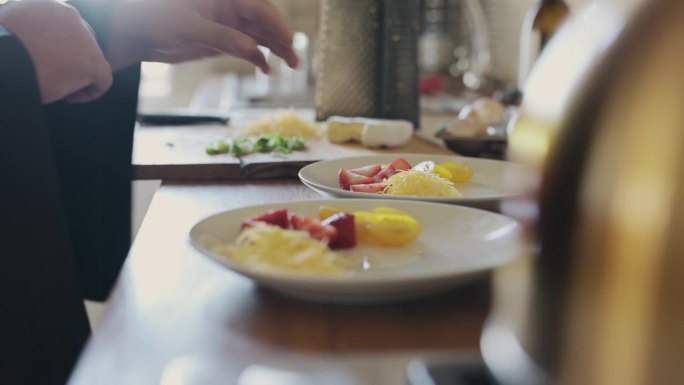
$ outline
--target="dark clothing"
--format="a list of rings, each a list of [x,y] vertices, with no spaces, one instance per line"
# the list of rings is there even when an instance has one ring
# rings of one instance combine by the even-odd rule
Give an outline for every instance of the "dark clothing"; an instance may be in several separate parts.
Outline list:
[[[72,234],[74,254],[77,262],[82,290],[86,298],[97,300],[106,299],[130,246],[131,178],[132,174],[131,155],[139,73],[138,67],[125,70],[115,75],[113,86],[103,97],[91,103],[81,104],[56,103],[48,106],[44,109],[52,143],[67,219]]]
[[[130,245],[130,201],[131,151],[139,75],[139,68],[133,67],[116,74],[113,88],[97,101],[80,105],[61,103],[44,106],[40,103],[39,91],[31,58],[18,40],[0,29],[0,384],[56,385],[65,383],[90,332],[82,298],[106,299]],[[87,7],[79,9],[96,31],[102,31],[102,23],[90,17]],[[94,1],[99,15],[106,15],[107,8]]]
[[[106,300],[130,246],[131,180],[132,173],[131,158],[140,71],[137,65],[115,74],[112,88],[101,98],[93,102],[83,104],[55,103],[44,108],[53,148],[67,219],[71,232],[74,253],[77,263],[82,290],[85,298],[96,300]],[[109,9],[116,2],[99,0],[81,0],[68,3],[77,8],[85,20],[89,22],[95,31],[101,47],[105,50],[103,37],[108,29]]]
[[[19,42],[11,36],[0,37],[0,313],[0,384],[63,384],[88,334],[88,325],[81,297],[67,224],[64,219],[57,172],[33,69],[30,59]]]

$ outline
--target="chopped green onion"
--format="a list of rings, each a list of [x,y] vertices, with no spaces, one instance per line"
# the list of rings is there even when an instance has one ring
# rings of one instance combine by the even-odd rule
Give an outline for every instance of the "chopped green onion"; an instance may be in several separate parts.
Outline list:
[[[243,156],[253,152],[266,153],[271,152],[275,154],[288,154],[294,151],[301,151],[306,149],[306,142],[304,138],[299,136],[285,137],[279,134],[274,135],[266,135],[257,137],[253,137],[219,140],[205,148],[206,153],[210,155],[225,154],[229,153],[235,156]]]
[[[299,151],[303,150],[306,148],[306,144],[305,139],[299,136],[294,136],[289,139],[289,146],[292,150]]]
[[[210,155],[225,154],[230,152],[230,148],[228,143],[224,140],[218,140],[206,148],[206,153]]]

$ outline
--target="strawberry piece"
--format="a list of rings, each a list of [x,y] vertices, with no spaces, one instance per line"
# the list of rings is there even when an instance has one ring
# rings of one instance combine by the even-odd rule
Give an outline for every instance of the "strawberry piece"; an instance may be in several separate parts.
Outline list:
[[[394,169],[399,170],[408,170],[412,168],[411,164],[403,158],[397,158],[390,164]]]
[[[351,185],[350,188],[351,191],[369,193],[378,193],[384,190],[384,186],[382,182],[377,183],[363,184]]]
[[[330,241],[329,245],[331,249],[342,249],[355,247],[357,243],[354,215],[347,213],[338,213],[323,221],[322,224],[333,226],[337,231],[337,237],[333,240]]]
[[[294,213],[290,215],[290,222],[295,230],[306,231],[309,233],[312,238],[326,242],[334,242],[337,236],[337,230],[334,226],[321,224],[318,220],[310,217],[299,215]]]
[[[375,183],[379,183],[395,174],[399,171],[392,166],[390,165],[384,168],[372,178],[374,182]]]
[[[345,169],[340,169],[339,174],[339,181],[340,187],[348,191],[350,186],[356,184],[366,184],[374,182],[373,178],[355,173]]]
[[[382,168],[380,164],[373,164],[375,165],[371,165],[352,169],[350,171],[357,174],[369,177],[372,177],[382,170]]]
[[[271,225],[278,226],[284,229],[290,228],[290,222],[287,209],[281,208],[277,209],[270,210],[265,213],[251,217],[244,221],[242,225],[242,229],[252,226],[254,222],[263,222]]]

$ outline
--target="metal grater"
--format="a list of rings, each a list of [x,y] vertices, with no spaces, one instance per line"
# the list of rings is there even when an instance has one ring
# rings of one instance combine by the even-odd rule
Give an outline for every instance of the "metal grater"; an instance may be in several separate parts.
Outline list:
[[[321,4],[321,12],[319,34],[320,38],[316,76],[316,107],[318,120],[324,120],[333,115],[374,117],[377,111],[378,92],[377,94],[378,74],[379,42],[377,38],[379,31],[379,0],[323,0]]]
[[[316,84],[316,107],[318,120],[324,120],[333,115],[390,118],[411,120],[417,128],[419,116],[418,91],[417,42],[420,13],[420,0],[323,0],[321,6],[319,55]]]
[[[419,124],[419,79],[417,57],[418,59],[418,41],[420,13],[420,0],[382,0],[382,19],[381,38],[382,55],[380,69],[379,106],[379,116],[385,118],[410,120],[417,128]]]

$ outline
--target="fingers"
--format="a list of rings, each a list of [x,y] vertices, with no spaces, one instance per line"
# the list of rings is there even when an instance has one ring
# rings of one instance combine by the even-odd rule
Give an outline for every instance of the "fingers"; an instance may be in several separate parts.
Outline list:
[[[260,68],[264,73],[268,73],[270,69],[264,56],[258,48],[256,40],[248,35],[237,30],[205,19],[197,19],[194,28],[190,29],[192,34],[190,43],[197,44],[229,54],[248,61]]]
[[[293,33],[291,29],[275,6],[269,1],[261,0],[251,2],[247,9],[242,17],[245,22],[245,32],[251,36],[258,40],[259,44],[266,46],[273,52],[284,59],[289,66],[293,68],[297,66],[299,60],[292,48],[293,38]]]
[[[160,51],[152,52],[144,58],[147,61],[169,63],[177,63],[204,58],[215,56],[222,53],[215,49],[204,46],[198,47],[184,47],[178,50],[170,51]]]
[[[95,59],[92,64],[89,73],[89,84],[77,91],[65,97],[64,100],[70,103],[81,103],[93,101],[101,97],[111,86],[113,82],[112,72],[110,67],[103,56]]]
[[[283,58],[290,67],[294,68],[299,64],[299,60],[291,45],[287,46],[275,43],[267,37],[261,35],[261,30],[257,27],[250,25],[243,27],[243,31],[257,40],[258,44],[267,47],[275,54]]]
[[[91,95],[89,90],[87,86],[86,88],[80,90],[70,95],[66,96],[63,100],[69,103],[83,103],[91,101],[97,99]]]
[[[69,103],[83,103],[93,101],[101,97],[108,90],[111,85],[111,75],[108,83],[100,81],[96,83],[91,84],[82,89],[71,94],[65,97],[64,100]]]

